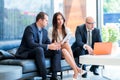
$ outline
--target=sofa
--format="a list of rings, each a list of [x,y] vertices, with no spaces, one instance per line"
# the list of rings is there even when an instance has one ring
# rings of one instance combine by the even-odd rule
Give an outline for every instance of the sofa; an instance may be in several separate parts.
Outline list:
[[[28,79],[33,78],[31,77],[37,76],[37,69],[35,63],[35,61],[31,59],[16,59],[15,55],[16,51],[20,44],[21,40],[12,40],[10,41],[0,41],[0,65],[8,65],[21,66],[22,68],[22,75],[21,80]],[[63,72],[63,71],[70,70],[71,70],[71,66],[70,68],[69,64],[66,63],[65,59],[61,59],[61,70],[58,75],[59,76],[60,76],[62,80]],[[46,59],[45,63],[46,61],[46,66],[48,73],[49,76],[50,74],[50,60],[51,59],[47,58]]]

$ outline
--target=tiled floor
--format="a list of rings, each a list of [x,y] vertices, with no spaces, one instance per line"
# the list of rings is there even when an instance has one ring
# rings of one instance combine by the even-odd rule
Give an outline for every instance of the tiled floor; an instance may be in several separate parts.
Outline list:
[[[91,72],[88,72],[88,77],[86,78],[81,78],[81,76],[79,75],[77,80],[109,80],[104,78],[100,75],[98,76],[93,75]],[[66,71],[63,73],[64,75],[62,80],[72,80],[73,71],[66,72]]]
[[[88,77],[86,78],[81,78],[81,76],[79,75],[77,80],[120,80],[120,76],[119,78],[120,74],[120,66],[108,66],[104,67],[107,68],[102,72],[104,72],[103,75],[108,77],[109,79],[103,77],[101,73],[102,69],[100,67],[99,70],[100,75],[98,76],[93,75],[93,73],[88,70],[87,69],[88,75]],[[72,80],[73,71],[72,70],[70,71],[64,71],[63,75],[63,79],[61,80]]]
[[[120,80],[120,66],[105,66],[104,76],[105,75],[110,78],[112,79],[110,80]]]
[[[97,71],[101,74],[98,76],[93,75],[93,73],[89,71],[89,67],[88,66],[87,71],[88,75],[87,78],[81,78],[81,76],[79,75],[77,80],[120,80],[120,76],[119,78],[120,74],[120,66],[105,66],[105,69],[103,71],[103,75],[108,77],[109,79],[103,77],[102,74],[102,68],[101,66],[98,70],[100,71]],[[68,70],[70,71],[64,71],[63,74],[63,79],[62,80],[72,80],[73,72],[73,70]],[[33,79],[36,80],[41,80],[39,79]],[[61,80],[60,78],[58,79]]]

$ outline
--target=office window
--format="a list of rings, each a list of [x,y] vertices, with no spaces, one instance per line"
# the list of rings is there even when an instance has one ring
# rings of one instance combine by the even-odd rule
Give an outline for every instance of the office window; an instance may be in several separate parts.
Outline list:
[[[23,34],[24,28],[28,25],[34,22],[35,20],[36,14],[41,11],[45,11],[44,12],[48,13],[49,17],[49,21],[51,21],[54,10],[53,12],[53,0],[30,0],[32,1],[28,0],[0,0],[0,40],[6,40],[21,39],[21,38]],[[47,24],[49,25],[52,23]]]
[[[115,40],[119,42],[120,36],[119,38],[120,34],[119,35],[120,31],[120,10],[119,6],[120,2],[119,0],[113,1],[115,0],[103,0],[103,24],[104,26],[102,27],[107,27],[112,29],[109,29],[109,34],[110,32],[109,37],[109,41],[115,41]]]

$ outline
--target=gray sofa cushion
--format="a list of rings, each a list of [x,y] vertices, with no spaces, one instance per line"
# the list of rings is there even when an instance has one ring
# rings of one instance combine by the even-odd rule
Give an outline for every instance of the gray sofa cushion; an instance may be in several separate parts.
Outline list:
[[[5,65],[11,65],[22,66],[23,73],[33,72],[37,71],[36,64],[35,66],[35,61],[31,59],[4,59],[6,60],[2,60],[1,59],[0,64]],[[50,59],[47,59],[45,60],[46,64],[46,68],[50,68]]]

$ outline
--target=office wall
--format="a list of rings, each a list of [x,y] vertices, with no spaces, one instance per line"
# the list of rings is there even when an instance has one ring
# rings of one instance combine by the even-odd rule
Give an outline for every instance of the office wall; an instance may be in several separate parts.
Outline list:
[[[86,17],[86,0],[64,0],[64,9],[66,20],[67,27],[69,27],[73,33],[74,36],[75,29],[76,31],[76,26],[81,24],[84,23],[84,17]]]

